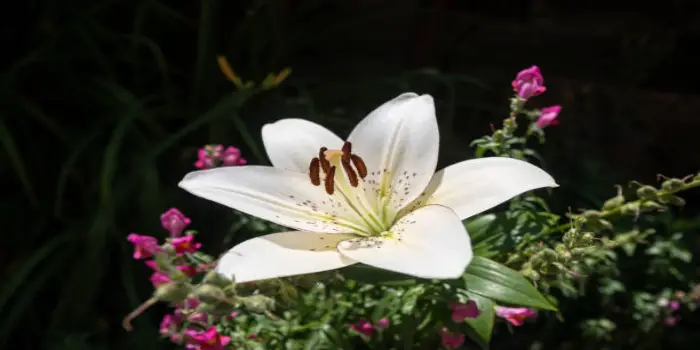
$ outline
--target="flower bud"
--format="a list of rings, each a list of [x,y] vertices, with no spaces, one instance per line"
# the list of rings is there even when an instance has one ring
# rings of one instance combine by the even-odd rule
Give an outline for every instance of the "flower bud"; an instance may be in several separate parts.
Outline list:
[[[206,274],[203,280],[204,283],[213,285],[218,287],[225,288],[235,284],[234,280],[230,279],[223,275],[217,272],[212,270]]]
[[[239,299],[246,308],[252,312],[261,313],[268,311],[274,308],[274,301],[273,299],[261,294],[257,294],[246,297],[240,297]]]
[[[493,134],[493,136],[492,137],[494,142],[499,143],[503,142],[505,138],[502,130],[496,130]]]
[[[206,302],[218,302],[225,298],[224,293],[222,289],[213,285],[207,284],[201,284],[195,288],[191,294],[200,300]]]
[[[646,201],[641,204],[641,209],[646,212],[651,211],[661,211],[665,210],[665,207],[658,203],[653,201]]]
[[[154,297],[159,300],[173,303],[177,303],[181,302],[187,298],[190,292],[190,287],[186,284],[174,282],[170,282],[168,283],[162,284],[155,288]]]
[[[684,185],[683,181],[679,179],[671,178],[673,179],[668,179],[662,183],[662,184],[661,188],[665,191],[670,192],[674,192],[678,191],[682,189]]]
[[[684,206],[686,201],[682,198],[674,195],[666,195],[659,198],[659,201],[664,204],[670,204],[676,206]]]
[[[625,198],[622,193],[622,187],[618,185],[617,187],[618,191],[617,195],[616,196],[612,198],[607,200],[604,204],[602,208],[603,211],[609,211],[617,208],[624,204],[625,200]]]
[[[633,202],[622,205],[620,208],[620,212],[624,215],[638,215],[640,211],[640,204],[637,202]]]
[[[201,313],[205,313],[207,314],[220,316],[221,315],[230,315],[234,310],[234,306],[229,303],[223,302],[202,302],[197,306],[196,312]]]
[[[651,186],[645,185],[638,188],[636,193],[638,197],[638,198],[646,200],[653,200],[657,198],[657,189]]]

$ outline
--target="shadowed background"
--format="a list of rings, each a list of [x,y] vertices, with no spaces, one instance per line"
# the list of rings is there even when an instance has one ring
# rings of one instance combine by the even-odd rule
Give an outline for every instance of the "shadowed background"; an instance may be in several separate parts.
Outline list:
[[[534,64],[541,68],[549,91],[532,101],[533,106],[562,105],[561,124],[547,129],[547,143],[541,150],[548,168],[562,186],[552,200],[557,210],[595,206],[614,194],[613,184],[636,180],[654,182],[657,173],[679,177],[696,172],[700,166],[700,72],[699,68],[700,20],[697,1],[677,0],[668,2],[507,0],[479,1],[340,1],[128,0],[70,1],[35,0],[18,3],[18,11],[4,13],[0,124],[0,174],[2,178],[4,239],[0,249],[3,282],[0,294],[0,349],[15,343],[26,349],[170,348],[156,333],[162,310],[151,310],[135,322],[136,330],[128,335],[120,327],[121,318],[150,294],[147,269],[131,260],[131,248],[125,238],[129,231],[162,236],[157,215],[173,205],[192,217],[210,254],[225,250],[217,233],[232,225],[225,209],[186,194],[175,186],[184,173],[193,169],[197,148],[208,142],[239,146],[250,163],[267,164],[258,133],[262,124],[284,117],[302,117],[326,124],[342,136],[372,108],[406,90],[435,96],[441,130],[441,165],[471,157],[470,140],[488,133],[507,116],[510,82],[518,70]],[[251,96],[237,91],[217,67],[216,55],[224,55],[243,80],[261,81],[267,74],[291,67],[293,72],[281,87]],[[554,334],[544,324],[525,338],[540,337],[551,349],[574,349],[575,335]],[[700,194],[696,191],[684,195],[689,203],[680,214],[697,222]],[[690,318],[674,330],[683,344],[692,344],[689,332],[699,324]],[[697,239],[687,241],[697,251]],[[567,322],[579,316],[568,313]]]

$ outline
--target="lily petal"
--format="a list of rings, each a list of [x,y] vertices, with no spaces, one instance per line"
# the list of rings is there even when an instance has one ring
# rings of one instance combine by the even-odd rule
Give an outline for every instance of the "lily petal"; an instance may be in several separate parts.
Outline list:
[[[439,134],[433,99],[430,95],[419,96],[414,93],[405,93],[382,105],[373,111],[354,128],[348,139],[352,144],[353,152],[363,158],[369,173],[364,183],[371,187],[367,192],[375,204],[388,200],[388,205],[397,211],[418,197],[429,182],[435,171],[438,157],[439,145]]]
[[[409,211],[424,205],[438,204],[451,208],[462,220],[478,214],[525,192],[544,187],[557,187],[555,180],[543,170],[527,162],[511,158],[501,157],[489,157],[464,161],[447,167],[436,173],[424,194],[408,207]]]
[[[336,269],[354,264],[355,262],[339,254],[335,248],[339,241],[348,239],[352,235],[336,235],[299,231],[290,231],[271,234],[251,239],[241,243],[231,249],[221,257],[216,267],[216,271],[228,277],[233,277],[237,283],[241,283],[266,279],[313,273]]]
[[[357,219],[353,222],[361,222],[353,210],[349,209],[346,201],[327,194],[322,186],[318,187],[312,185],[307,174],[264,166],[240,166],[238,167],[224,167],[192,172],[186,175],[179,184],[180,187],[195,195],[280,225],[304,231],[332,233],[346,233],[355,231],[352,220]]]
[[[451,279],[460,277],[472,259],[473,255],[470,238],[462,223],[453,211],[443,206],[433,205],[420,208],[399,220],[390,231],[392,236],[388,238],[372,239],[373,244],[369,246],[362,246],[363,240],[351,240],[342,242],[337,246],[340,253],[353,260],[372,266],[421,278],[436,279]]]
[[[283,119],[263,126],[261,131],[264,146],[267,154],[271,162],[274,167],[308,173],[309,169],[309,165],[312,158],[318,156],[319,149],[324,146],[330,149],[340,149],[344,141],[331,131],[320,125],[307,120],[301,119],[291,118],[289,119]]]

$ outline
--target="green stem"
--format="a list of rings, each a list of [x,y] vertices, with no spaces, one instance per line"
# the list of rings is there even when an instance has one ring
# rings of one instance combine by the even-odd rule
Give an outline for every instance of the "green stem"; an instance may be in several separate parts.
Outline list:
[[[570,222],[532,236],[528,239],[525,239],[520,245],[521,247],[531,243],[542,239],[550,234],[570,229],[574,225]],[[659,190],[657,193],[657,197],[661,197],[677,193],[697,187],[700,187],[700,179],[698,179],[685,184],[679,188],[674,190]],[[639,205],[649,200],[643,199],[639,199],[634,201],[624,204],[614,209],[602,212],[601,217],[603,218],[607,218],[620,213],[624,205],[635,204]]]

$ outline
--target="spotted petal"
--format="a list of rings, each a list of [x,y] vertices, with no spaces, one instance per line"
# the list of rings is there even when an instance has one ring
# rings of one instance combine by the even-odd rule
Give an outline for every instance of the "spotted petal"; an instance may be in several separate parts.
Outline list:
[[[265,148],[269,158],[274,167],[303,172],[308,172],[310,162],[312,158],[318,156],[320,148],[325,146],[330,149],[340,149],[343,144],[343,140],[337,136],[331,131],[320,125],[303,119],[283,119],[263,126],[262,131],[262,137]]]
[[[416,200],[408,209],[415,208],[425,205],[437,204],[449,207],[456,212],[460,219],[465,219],[489,209],[527,191],[545,187],[557,187],[555,180],[546,172],[530,163],[515,159],[502,157],[490,157],[464,161],[447,167],[436,173],[422,197]]]
[[[251,239],[237,245],[222,256],[217,264],[216,271],[228,277],[232,277],[239,283],[326,271],[336,269],[354,264],[356,262],[343,256],[337,252],[336,245],[341,241],[353,236],[339,234],[335,235],[298,231],[290,231],[271,234]]]
[[[354,128],[348,139],[353,144],[353,152],[363,158],[369,173],[365,183],[371,187],[367,192],[376,204],[384,202],[396,212],[419,196],[434,174],[438,158],[439,142],[439,134],[433,99],[428,95],[419,96],[414,93],[405,93],[382,105],[373,111]]]
[[[334,233],[353,232],[355,227],[352,221],[361,222],[356,213],[349,208],[346,201],[327,194],[322,187],[313,186],[307,174],[264,166],[241,166],[237,167],[224,167],[192,172],[186,175],[178,186],[195,195],[280,225],[304,231]]]
[[[451,279],[460,277],[470,262],[473,255],[470,239],[462,223],[453,211],[448,208],[437,205],[423,207],[405,216],[396,223],[390,231],[392,237],[373,239],[368,246],[363,246],[361,241],[354,240],[342,242],[338,245],[338,249],[343,255],[359,262],[379,268],[397,272],[421,278],[436,279]]]

